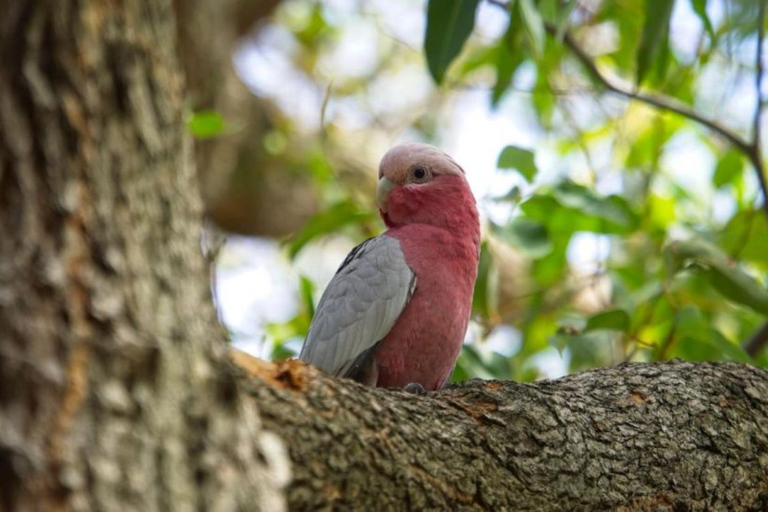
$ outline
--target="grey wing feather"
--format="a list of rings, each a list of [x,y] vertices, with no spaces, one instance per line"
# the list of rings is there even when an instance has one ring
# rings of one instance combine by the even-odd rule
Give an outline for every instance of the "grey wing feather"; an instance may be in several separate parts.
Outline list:
[[[383,235],[367,240],[353,249],[342,264],[326,289],[319,303],[299,358],[332,374],[346,376],[362,355],[374,347],[392,328],[415,290],[416,276],[408,265],[398,240]]]

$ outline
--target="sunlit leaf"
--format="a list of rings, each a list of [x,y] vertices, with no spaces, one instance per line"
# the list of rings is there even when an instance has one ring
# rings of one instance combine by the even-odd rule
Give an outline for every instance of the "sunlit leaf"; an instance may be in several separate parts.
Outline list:
[[[585,332],[596,330],[612,330],[624,332],[628,330],[630,323],[630,316],[625,310],[616,309],[595,314],[587,319],[587,323],[585,328]]]
[[[479,0],[429,0],[427,11],[427,25],[424,46],[428,67],[431,74],[436,83],[441,83],[450,64],[458,56],[474,27],[475,13]]]
[[[534,159],[534,154],[529,150],[515,146],[509,145],[503,149],[498,158],[497,167],[501,169],[515,169],[530,183],[538,172]]]
[[[675,210],[676,202],[672,197],[660,196],[652,193],[647,200],[647,207],[649,220],[653,225],[663,231],[676,220],[676,214]]]
[[[219,112],[209,110],[203,111],[195,112],[188,121],[188,129],[196,139],[208,139],[219,135],[223,133],[226,127],[225,121]]]
[[[674,5],[674,0],[648,0],[646,4],[646,13],[641,41],[637,51],[636,61],[637,65],[637,83],[641,84],[653,66],[663,65],[661,59],[665,58],[664,54],[668,41],[668,36],[670,21]]]
[[[315,311],[313,296],[315,285],[310,279],[302,275],[300,278],[299,289],[302,302],[310,318],[314,317]]]
[[[296,338],[304,338],[308,332],[311,319],[306,313],[301,313],[289,321],[282,323],[275,323],[267,324],[266,328],[266,332],[274,342],[275,348],[289,340]]]
[[[736,150],[730,150],[719,160],[715,169],[713,176],[713,183],[715,187],[720,188],[727,184],[734,182],[734,180],[741,176],[744,168],[744,160],[740,152]]]

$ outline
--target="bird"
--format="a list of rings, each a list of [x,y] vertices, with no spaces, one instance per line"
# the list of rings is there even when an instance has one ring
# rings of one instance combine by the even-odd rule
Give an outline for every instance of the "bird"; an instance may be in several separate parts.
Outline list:
[[[377,192],[379,215],[388,229],[380,235],[369,239],[354,247],[341,264],[322,295],[298,358],[333,375],[352,379],[368,386],[406,389],[420,394],[442,388],[450,378],[461,350],[469,322],[480,253],[480,223],[477,207],[463,168],[439,148],[423,143],[409,142],[395,146],[384,155],[379,166]]]

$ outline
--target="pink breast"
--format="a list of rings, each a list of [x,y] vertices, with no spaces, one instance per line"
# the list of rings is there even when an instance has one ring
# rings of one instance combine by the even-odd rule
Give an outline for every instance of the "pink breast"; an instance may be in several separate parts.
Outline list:
[[[450,376],[460,352],[470,316],[472,295],[477,269],[477,247],[472,243],[442,229],[420,225],[393,228],[386,234],[400,240],[407,262],[417,276],[416,291],[390,333],[380,343],[374,354],[379,370],[377,386],[390,387],[402,387],[410,383],[419,383],[429,390],[439,389]]]

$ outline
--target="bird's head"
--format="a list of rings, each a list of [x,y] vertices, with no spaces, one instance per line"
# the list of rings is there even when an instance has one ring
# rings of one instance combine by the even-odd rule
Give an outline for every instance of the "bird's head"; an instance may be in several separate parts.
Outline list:
[[[404,143],[393,148],[384,155],[379,168],[379,180],[377,192],[377,200],[381,216],[386,225],[390,228],[408,224],[427,224],[454,230],[465,227],[478,230],[479,223],[475,200],[470,189],[463,170],[451,157],[435,147],[420,143]]]

